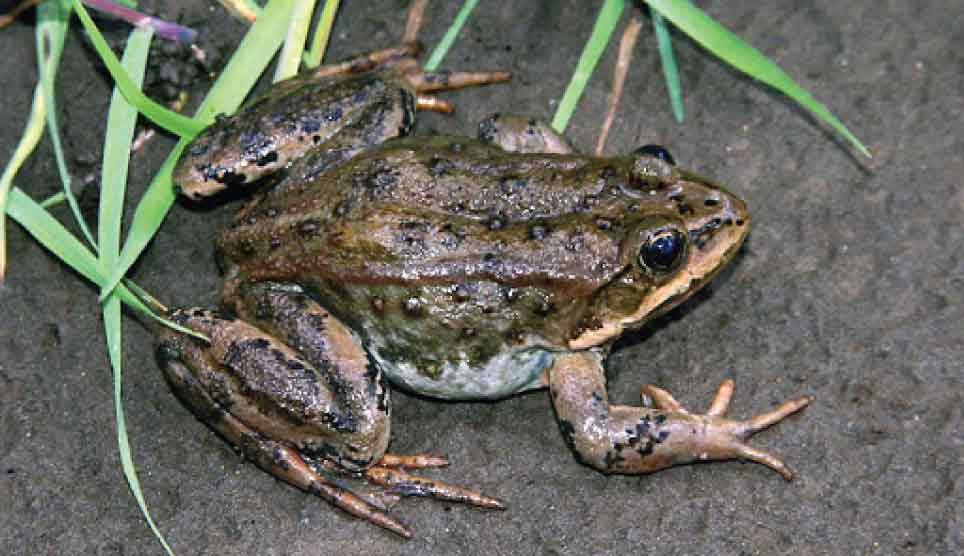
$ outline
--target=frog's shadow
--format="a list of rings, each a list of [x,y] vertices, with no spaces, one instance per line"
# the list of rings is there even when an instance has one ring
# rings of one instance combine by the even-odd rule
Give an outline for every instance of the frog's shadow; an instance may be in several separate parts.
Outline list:
[[[667,313],[648,322],[638,329],[624,334],[615,341],[609,353],[611,353],[634,347],[644,342],[652,336],[672,323],[683,318],[700,305],[712,298],[716,289],[732,279],[733,275],[743,258],[747,256],[750,250],[751,235],[747,239],[742,247],[734,254],[733,259],[720,270],[718,275],[710,282],[697,291],[688,299]],[[619,372],[609,371],[608,375],[612,380],[618,376]]]

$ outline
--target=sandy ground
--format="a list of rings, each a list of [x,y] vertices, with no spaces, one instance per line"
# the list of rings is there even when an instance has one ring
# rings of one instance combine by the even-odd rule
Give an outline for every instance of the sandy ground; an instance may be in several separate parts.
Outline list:
[[[492,404],[452,404],[395,395],[395,452],[445,452],[454,466],[435,475],[503,497],[509,509],[501,514],[424,500],[405,500],[393,511],[418,533],[409,542],[354,519],[270,477],[242,459],[179,405],[157,371],[150,334],[137,319],[125,320],[124,350],[126,415],[143,488],[155,518],[178,554],[242,555],[377,554],[641,554],[678,555],[961,554],[964,550],[964,431],[962,427],[964,156],[964,3],[950,2],[923,12],[907,1],[700,2],[712,15],[775,59],[846,121],[874,150],[873,161],[859,158],[788,101],[730,70],[685,39],[675,41],[686,95],[687,122],[678,126],[669,112],[650,29],[645,27],[607,152],[624,153],[644,143],[663,143],[682,165],[715,177],[747,200],[756,226],[742,254],[712,286],[664,319],[622,340],[608,363],[612,399],[633,404],[644,381],[661,384],[693,407],[703,407],[721,379],[737,379],[733,415],[749,415],[800,393],[817,397],[813,406],[753,440],[784,458],[799,474],[791,484],[758,465],[734,463],[688,466],[645,477],[604,476],[575,462],[559,435],[547,395],[535,393]],[[94,289],[10,222],[11,269],[0,290],[0,554],[161,554],[122,478],[116,450],[111,381]],[[417,131],[474,134],[474,123],[490,111],[515,111],[550,119],[593,23],[596,2],[482,2],[446,61],[446,68],[509,68],[516,76],[510,85],[446,95],[460,110],[455,117],[425,116]],[[179,203],[131,275],[141,286],[172,305],[212,304],[219,286],[210,238],[231,212],[231,206],[200,210]],[[76,32],[69,41],[58,86],[59,110],[70,169],[79,178],[91,172],[99,153],[110,83]],[[5,162],[23,127],[36,78],[30,19],[0,31],[1,152]],[[394,43],[401,34],[405,2],[346,2],[335,26],[334,57]],[[607,50],[568,131],[579,148],[592,149],[608,93],[616,48]],[[45,142],[16,179],[19,186],[41,199],[59,188],[49,142]],[[209,5],[157,2],[169,16],[181,8],[193,24],[210,8],[213,18],[198,27],[207,36],[233,45],[243,28]],[[132,158],[131,196],[139,196],[172,142],[163,138]],[[455,13],[456,3],[435,2],[421,38],[433,46]],[[85,194],[87,216],[95,219],[96,194]]]

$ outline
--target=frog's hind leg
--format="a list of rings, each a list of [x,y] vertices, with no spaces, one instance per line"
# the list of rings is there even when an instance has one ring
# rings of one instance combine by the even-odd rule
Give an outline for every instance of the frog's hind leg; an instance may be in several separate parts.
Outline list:
[[[399,46],[367,52],[337,63],[319,66],[309,74],[311,78],[322,78],[341,75],[363,73],[375,70],[389,69],[398,66],[405,68],[415,65],[415,60],[424,48],[418,41],[410,41]]]
[[[311,79],[350,74],[356,74],[376,71],[391,70],[401,76],[415,93],[424,93],[456,89],[506,81],[511,78],[511,73],[504,71],[455,72],[448,71],[426,72],[418,66],[416,59],[423,50],[421,43],[417,41],[410,41],[399,46],[365,53],[338,63],[320,66],[309,74]]]
[[[508,81],[511,77],[511,73],[506,71],[453,72],[444,70],[435,72],[427,72],[417,67],[411,67],[404,74],[405,79],[416,93],[424,93],[451,90],[500,82]]]
[[[429,497],[447,501],[467,504],[490,509],[505,509],[504,504],[499,500],[476,491],[452,485],[433,479],[409,473],[407,469],[421,469],[443,467],[449,464],[448,460],[439,456],[423,454],[415,455],[407,455],[385,454],[379,462],[365,470],[360,477],[367,482],[385,488],[388,494],[402,496]],[[344,474],[345,470],[326,462],[317,462],[330,472]]]
[[[507,81],[511,78],[511,73],[504,71],[457,72],[446,71],[427,72],[414,64],[399,66],[399,72],[415,95],[417,109],[448,113],[454,112],[454,107],[449,103],[434,96],[426,93],[463,88]]]
[[[330,352],[338,352],[340,360],[351,360],[359,364],[345,367],[332,378],[332,391],[364,392],[368,395],[346,395],[345,406],[350,414],[385,416],[386,424],[390,412],[389,389],[377,367],[368,361],[357,338],[334,317],[296,286],[268,283],[242,284],[233,297],[235,310],[243,318],[295,349],[318,368],[326,367],[326,361],[333,359]],[[360,474],[367,481],[385,488],[391,493],[407,496],[425,496],[487,508],[502,509],[504,505],[498,500],[475,491],[407,473],[404,469],[418,469],[447,466],[447,460],[436,456],[386,454],[383,447],[368,464],[354,466],[327,456],[323,459],[336,463],[329,470]]]
[[[699,415],[689,412],[667,392],[653,386],[644,387],[642,394],[655,402],[657,408],[610,405],[607,396],[601,356],[592,352],[579,352],[558,356],[549,372],[550,391],[560,427],[567,442],[582,462],[606,473],[635,474],[654,472],[670,466],[697,461],[740,459],[754,461],[772,468],[789,481],[793,476],[788,467],[776,457],[748,445],[745,441],[755,433],[780,421],[808,405],[813,398],[803,397],[785,402],[773,410],[746,420],[732,420],[724,417],[733,389],[732,381],[723,382],[706,415]]]
[[[202,421],[239,449],[243,456],[265,471],[306,492],[316,495],[350,514],[373,523],[405,537],[411,537],[411,531],[401,523],[348,490],[327,480],[312,469],[297,451],[289,446],[267,438],[243,423],[231,414],[213,398],[194,374],[199,371],[209,375],[215,373],[214,362],[199,351],[192,356],[183,352],[184,346],[175,341],[164,341],[158,351],[162,368],[171,387],[184,404]],[[191,369],[181,361],[186,358],[190,359],[196,369]]]

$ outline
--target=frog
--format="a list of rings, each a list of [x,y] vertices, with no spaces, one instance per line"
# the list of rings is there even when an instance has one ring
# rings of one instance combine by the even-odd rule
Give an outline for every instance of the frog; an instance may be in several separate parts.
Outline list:
[[[638,407],[609,402],[604,364],[615,340],[674,309],[715,277],[737,254],[749,232],[750,219],[745,202],[715,182],[679,167],[666,149],[650,144],[622,157],[582,155],[547,124],[525,117],[495,114],[480,123],[478,138],[410,134],[416,110],[450,108],[426,92],[504,80],[500,72],[431,74],[418,68],[413,45],[370,53],[282,82],[232,116],[220,118],[188,146],[174,173],[177,190],[190,200],[233,193],[253,194],[215,241],[223,276],[220,309],[187,308],[171,311],[171,320],[206,337],[205,341],[168,328],[159,334],[157,357],[174,394],[200,419],[267,473],[405,538],[413,533],[371,491],[347,485],[349,479],[394,495],[426,496],[491,509],[505,509],[501,499],[424,476],[424,470],[449,464],[441,455],[390,453],[392,388],[447,401],[494,401],[531,391],[548,390],[560,433],[578,461],[605,474],[644,474],[690,462],[737,459],[763,463],[790,481],[794,474],[780,459],[747,443],[747,438],[809,405],[811,396],[798,397],[747,420],[726,417],[735,382],[724,380],[705,414],[690,411],[665,390],[647,384]]]

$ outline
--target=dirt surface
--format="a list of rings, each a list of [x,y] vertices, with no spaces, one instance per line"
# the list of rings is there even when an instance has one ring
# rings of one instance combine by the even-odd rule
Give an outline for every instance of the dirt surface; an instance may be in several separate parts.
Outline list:
[[[964,342],[964,138],[964,4],[954,1],[924,12],[898,1],[812,2],[700,2],[713,16],[774,58],[846,121],[873,149],[874,160],[860,159],[788,101],[730,70],[684,38],[675,41],[686,96],[687,122],[679,126],[670,115],[649,26],[645,27],[607,152],[626,152],[645,143],[663,143],[681,164],[716,178],[748,201],[755,227],[742,254],[715,283],[671,315],[621,341],[608,364],[612,399],[636,405],[641,384],[656,382],[694,408],[703,408],[724,377],[738,380],[732,414],[750,415],[788,397],[812,393],[815,405],[755,438],[753,443],[785,458],[799,474],[791,484],[759,465],[733,463],[687,466],[643,477],[604,476],[575,462],[560,436],[547,395],[535,392],[498,403],[453,404],[395,395],[393,451],[447,453],[454,465],[436,475],[504,498],[509,511],[489,512],[431,501],[405,500],[392,511],[418,533],[408,542],[332,509],[324,502],[278,482],[242,459],[176,401],[154,362],[152,339],[141,321],[125,319],[124,370],[127,419],[140,479],[154,518],[178,554],[242,555],[511,554],[807,555],[834,554],[954,555],[964,553],[964,431],[962,417]],[[110,375],[94,288],[51,256],[14,223],[7,224],[11,265],[0,296],[0,553],[10,555],[69,554],[163,554],[137,510],[118,466]],[[456,117],[422,116],[417,131],[474,134],[474,123],[490,111],[514,111],[550,119],[593,23],[597,3],[551,2],[481,2],[446,61],[445,68],[509,68],[515,75],[512,84],[445,95],[459,107]],[[142,286],[170,305],[213,304],[218,286],[211,238],[233,207],[195,208],[179,203],[131,275]],[[71,35],[58,82],[59,110],[70,169],[79,180],[97,170],[110,84],[76,30]],[[28,19],[0,31],[1,152],[5,164],[26,119],[36,78],[32,22]],[[402,32],[405,2],[345,2],[335,26],[334,57],[396,42]],[[616,47],[609,47],[573,119],[568,135],[584,150],[592,149],[607,99]],[[245,28],[208,3],[156,2],[164,15],[177,15],[229,47]],[[17,178],[17,185],[42,199],[59,188],[49,142],[45,141]],[[164,137],[133,157],[130,192],[136,200],[171,145]],[[434,46],[454,14],[458,3],[434,2],[421,38]],[[88,218],[95,218],[95,193],[84,200]]]

